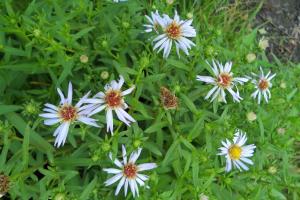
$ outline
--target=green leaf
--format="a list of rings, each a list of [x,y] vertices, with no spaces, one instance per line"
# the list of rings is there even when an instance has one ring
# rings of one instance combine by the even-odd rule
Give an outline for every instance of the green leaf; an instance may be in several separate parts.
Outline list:
[[[89,199],[91,198],[89,197],[95,187],[97,183],[97,177],[95,177],[85,188],[82,193],[80,197],[79,198],[80,200],[84,200]]]
[[[47,141],[34,131],[31,129],[29,129],[30,137],[30,144],[34,145],[36,147],[41,151],[45,153],[49,152],[53,152],[54,150],[53,146],[48,143]],[[17,114],[12,112],[5,115],[5,116],[10,123],[18,130],[20,134],[24,135],[25,134],[27,125],[25,121]]]
[[[12,112],[18,111],[18,110],[22,109],[22,106],[12,105],[0,105],[0,115],[6,114]]]

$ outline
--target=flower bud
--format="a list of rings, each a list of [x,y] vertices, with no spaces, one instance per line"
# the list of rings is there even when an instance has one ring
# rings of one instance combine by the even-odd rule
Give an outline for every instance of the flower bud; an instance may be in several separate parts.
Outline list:
[[[253,112],[249,112],[248,114],[247,112],[247,117],[248,121],[250,121],[251,122],[256,120],[257,118],[256,114]]]
[[[101,76],[102,79],[105,80],[109,78],[109,73],[106,71],[102,71],[100,76]]]
[[[80,62],[83,63],[87,63],[89,59],[87,55],[81,55],[80,58]]]
[[[254,53],[249,53],[246,57],[246,59],[248,63],[252,63],[254,60],[255,62],[256,56]]]

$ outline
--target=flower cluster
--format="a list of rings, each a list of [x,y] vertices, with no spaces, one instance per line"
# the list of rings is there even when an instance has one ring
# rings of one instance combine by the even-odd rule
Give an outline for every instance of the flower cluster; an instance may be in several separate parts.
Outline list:
[[[260,68],[261,74],[259,75],[252,73],[253,78],[249,77],[233,77],[233,73],[231,71],[232,66],[232,62],[226,62],[225,65],[217,61],[212,61],[211,69],[214,75],[213,77],[209,76],[202,76],[198,75],[196,79],[198,80],[214,86],[208,93],[205,98],[206,99],[211,98],[211,101],[215,100],[216,98],[226,103],[226,95],[225,91],[228,91],[232,96],[234,101],[239,102],[243,99],[240,95],[237,86],[238,84],[242,85],[251,79],[253,84],[255,84],[256,91],[250,96],[254,98],[258,97],[258,104],[260,104],[261,96],[264,96],[264,98],[267,103],[271,97],[270,89],[272,85],[270,81],[274,78],[276,74],[273,74],[269,71],[265,77],[261,66]],[[236,91],[233,91],[235,87]],[[256,79],[258,76],[258,80]]]
[[[168,57],[171,51],[173,43],[175,44],[177,55],[180,56],[179,52],[180,48],[186,55],[189,55],[189,51],[195,44],[190,40],[186,38],[196,37],[196,32],[192,25],[192,19],[186,20],[181,20],[176,10],[173,20],[166,14],[160,15],[157,10],[156,12],[151,12],[151,16],[146,16],[149,23],[144,25],[146,29],[145,32],[152,32],[154,31],[157,35],[153,41],[155,43],[153,49],[159,52],[163,49],[163,57],[166,58]]]
[[[64,146],[71,125],[78,122],[95,127],[100,127],[92,116],[105,110],[107,131],[113,135],[114,127],[114,112],[117,118],[128,126],[137,121],[126,111],[129,107],[125,101],[125,96],[132,93],[136,86],[132,86],[126,90],[122,90],[125,81],[121,74],[119,80],[113,80],[104,86],[104,90],[89,98],[90,92],[86,93],[74,106],[73,102],[73,88],[71,83],[69,83],[67,96],[64,95],[60,88],[57,89],[60,99],[59,105],[55,105],[48,103],[45,104],[44,113],[39,115],[45,119],[44,124],[49,126],[59,124],[53,134],[55,138],[54,146],[59,147]],[[232,62],[228,62],[224,65],[217,61],[212,61],[211,68],[213,76],[205,76],[197,75],[196,80],[204,82],[213,86],[204,98],[213,101],[217,99],[226,103],[226,94],[229,93],[233,98],[233,102],[240,102],[243,98],[241,97],[237,86],[242,85],[250,80],[255,86],[255,91],[250,95],[260,103],[263,97],[267,103],[271,97],[270,89],[272,85],[270,81],[276,76],[269,71],[265,76],[261,67],[259,75],[252,74],[252,77],[248,76],[242,77],[235,77],[232,72]],[[146,33],[155,32],[157,35],[153,41],[155,43],[153,48],[159,52],[163,50],[163,57],[167,58],[171,51],[174,42],[177,54],[179,55],[180,48],[186,55],[189,55],[189,51],[195,44],[187,38],[191,38],[196,36],[196,32],[192,25],[192,19],[182,21],[176,11],[173,19],[166,14],[160,15],[157,11],[150,14],[152,15],[146,17],[149,23],[144,25]],[[107,186],[119,182],[114,195],[118,195],[123,186],[125,197],[130,187],[133,197],[139,196],[139,186],[146,186],[145,182],[150,178],[146,175],[140,173],[144,171],[153,169],[158,166],[154,163],[137,164],[137,161],[141,154],[142,149],[139,148],[128,156],[125,146],[122,144],[122,160],[113,157],[112,153],[109,154],[109,158],[118,168],[104,168],[103,171],[114,175],[103,183]],[[253,165],[253,161],[249,158],[253,156],[256,147],[254,144],[246,145],[247,137],[245,133],[237,129],[232,142],[227,139],[221,142],[223,146],[219,148],[220,152],[217,154],[226,157],[226,164],[225,171],[228,172],[235,168],[241,171],[249,169],[247,165]],[[162,86],[161,91],[161,100],[162,104],[165,109],[176,109],[178,106],[178,98],[166,88]]]

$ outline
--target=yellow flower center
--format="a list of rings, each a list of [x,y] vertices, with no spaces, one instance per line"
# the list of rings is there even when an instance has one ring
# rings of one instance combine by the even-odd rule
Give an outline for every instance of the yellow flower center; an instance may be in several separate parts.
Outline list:
[[[181,36],[181,32],[180,27],[176,22],[172,22],[166,29],[166,32],[169,38],[173,39],[177,39]]]
[[[237,145],[232,145],[229,149],[229,155],[232,160],[236,160],[240,159],[242,151],[242,148]]]
[[[122,101],[122,97],[120,91],[112,90],[111,90],[107,92],[105,97],[106,103],[107,103],[109,107],[116,107],[120,106]]]
[[[220,86],[224,88],[225,88],[229,87],[232,81],[232,76],[231,78],[230,74],[226,73],[221,73],[217,79],[217,81],[219,85]]]
[[[260,88],[258,89],[264,90],[268,88],[269,86],[269,84],[267,80],[263,79],[261,79],[258,86]]]
[[[128,163],[128,164],[124,166],[123,171],[123,173],[127,178],[132,179],[136,177],[137,171],[137,167],[136,165],[132,163]]]
[[[70,105],[62,105],[64,106],[60,107],[59,112],[58,112],[60,116],[63,120],[64,121],[73,121],[77,119],[77,109],[74,107]]]

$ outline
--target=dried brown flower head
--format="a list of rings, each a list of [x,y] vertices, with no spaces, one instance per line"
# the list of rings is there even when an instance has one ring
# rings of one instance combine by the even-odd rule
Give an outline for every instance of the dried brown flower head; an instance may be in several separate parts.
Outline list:
[[[160,96],[163,107],[167,109],[176,109],[178,106],[178,100],[176,96],[170,92],[167,88],[163,87],[161,87],[160,90]]]
[[[9,177],[3,174],[0,174],[0,198],[6,194],[8,192],[9,188]]]

